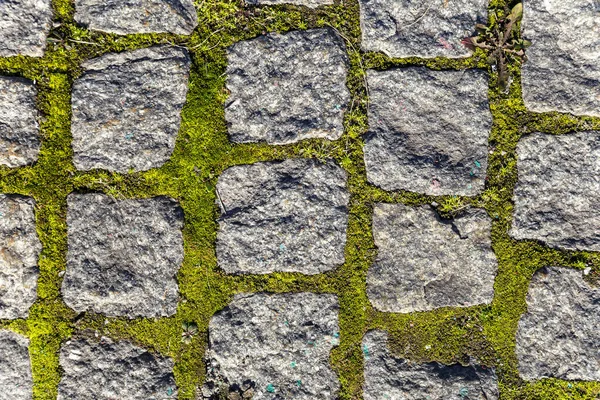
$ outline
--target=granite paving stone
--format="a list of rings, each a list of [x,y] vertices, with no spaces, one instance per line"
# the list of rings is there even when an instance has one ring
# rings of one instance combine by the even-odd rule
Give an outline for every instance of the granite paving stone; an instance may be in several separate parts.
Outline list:
[[[89,170],[99,168],[125,173],[131,169],[141,171],[162,166],[170,157],[174,148],[181,121],[181,111],[186,99],[190,66],[191,62],[187,50],[177,47],[163,46],[153,47],[119,53],[110,53],[83,63],[83,73],[73,84],[72,105],[73,162],[78,170]]]
[[[596,0],[523,0],[524,11],[522,23],[523,37],[531,41],[532,45],[527,50],[527,62],[523,63],[522,74],[523,98],[526,106],[530,111],[541,112],[556,111],[580,115],[600,116],[600,3]]]
[[[549,247],[568,250],[585,250],[596,251],[600,250],[600,218],[597,212],[597,205],[600,201],[600,131],[588,131],[561,135],[535,133],[522,138],[517,145],[518,163],[518,179],[514,192],[514,217],[510,235],[516,239],[534,239],[545,243]]]
[[[520,318],[516,339],[516,352],[518,360],[518,367],[521,377],[526,380],[535,380],[545,378],[555,378],[569,380],[600,381],[600,313],[600,288],[592,285],[583,279],[583,271],[554,267],[539,269],[532,278],[527,296],[527,312]]]
[[[10,57],[20,55],[35,57],[42,57],[46,46],[46,40],[52,25],[52,19],[53,15],[51,1],[49,0],[4,0],[0,2],[0,57]]]
[[[463,399],[478,400],[499,400],[498,379],[494,370],[477,365],[463,366],[459,364],[445,365],[437,362],[421,363],[414,362],[394,356],[388,349],[387,343],[388,339],[387,332],[377,330],[367,332],[363,340],[362,348],[364,356],[365,368],[364,400],[459,400]]]
[[[346,188],[346,172],[330,161],[325,163],[312,159],[289,159],[282,162],[270,162],[236,166],[226,169],[218,179],[217,188],[221,210],[216,248],[219,266],[229,273],[245,273],[264,274],[276,271],[287,272],[300,272],[306,274],[318,274],[335,268],[343,263],[347,229],[349,193]]]
[[[154,354],[127,341],[114,341],[103,336],[99,341],[83,338],[76,338],[65,343],[60,350],[60,366],[64,371],[58,387],[58,395],[57,400],[114,400],[118,399],[137,400],[160,400],[177,399],[177,389],[173,373],[174,361],[169,358]]]
[[[491,303],[494,293],[494,281],[497,269],[497,261],[491,247],[491,220],[483,209],[470,209],[451,220],[442,219],[430,206],[412,207],[399,204],[388,204],[380,203],[375,205],[373,220],[373,232],[378,254],[367,275],[367,294],[374,307],[384,312],[403,312],[427,311],[442,307],[462,307]]]
[[[18,167],[30,164],[37,160],[40,145],[39,132],[39,114],[36,108],[36,99],[37,91],[32,81],[21,78],[0,76],[0,165],[11,167]]]
[[[0,194],[0,319],[28,318],[29,309],[36,299],[37,280],[39,275],[38,260],[42,247],[36,231],[34,208],[34,202],[32,198],[13,195],[6,195]]]
[[[488,151],[488,138],[493,124],[487,96],[488,86],[487,74],[481,70],[447,71],[433,71],[420,66],[382,71],[368,70],[367,75],[370,98],[368,115],[369,127],[364,148],[364,155],[367,171],[367,177],[370,182],[386,190],[406,190],[433,195],[475,195],[481,192],[485,185]]]
[[[279,399],[312,400],[316,399],[331,400],[336,399],[340,384],[330,365],[330,351],[339,344],[338,305],[336,296],[329,294],[299,293],[273,294],[237,294],[230,305],[212,317],[209,326],[209,346],[206,354],[207,364],[207,382],[202,391],[205,398],[219,399],[218,393],[227,393],[230,399],[253,394],[252,400]]]
[[[121,34],[150,33],[156,33],[165,32],[183,35],[190,35],[198,23],[197,13],[192,0],[129,0],[125,1],[117,0],[75,0],[75,21],[92,30]]]
[[[0,330],[0,400],[31,400],[33,397],[33,383],[30,358],[29,353],[29,340],[25,337],[12,331],[11,330]]]
[[[403,0],[360,0],[360,19],[362,35],[362,48],[366,51],[382,52],[391,57],[401,58],[406,57],[447,57],[451,58],[468,57],[472,52],[460,43],[463,38],[473,36],[475,32],[475,24],[480,23],[486,23],[487,15],[488,0],[447,0],[425,1]]]
[[[289,32],[285,34],[271,33],[249,40],[239,42],[228,48],[227,87],[230,93],[225,105],[225,115],[231,140],[239,143],[266,142],[270,144],[288,144],[311,138],[324,138],[332,140],[340,138],[343,132],[343,118],[350,96],[346,83],[348,60],[343,39],[331,28]]]
[[[183,212],[176,201],[166,197],[132,200],[116,200],[106,195],[94,193],[82,194],[69,194],[67,215],[68,237],[67,268],[62,287],[63,298],[66,304],[77,312],[92,311],[110,316],[141,317],[161,317],[173,315],[176,310],[178,298],[176,275],[183,260]]]

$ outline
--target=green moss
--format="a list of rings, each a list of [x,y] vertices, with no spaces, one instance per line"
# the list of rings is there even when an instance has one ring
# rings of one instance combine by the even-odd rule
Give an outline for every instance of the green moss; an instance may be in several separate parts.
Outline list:
[[[73,3],[69,0],[54,0],[55,25],[45,57],[38,59],[24,57],[0,58],[0,73],[35,79],[39,90],[38,105],[44,116],[41,126],[42,147],[38,163],[19,169],[0,168],[0,190],[4,193],[18,193],[35,197],[37,230],[43,245],[37,299],[27,320],[0,321],[1,326],[20,332],[30,337],[35,399],[55,399],[59,380],[58,352],[61,342],[89,328],[112,338],[126,338],[159,353],[173,357],[180,399],[193,399],[204,378],[203,356],[207,343],[210,316],[227,305],[235,293],[261,291],[307,291],[336,293],[340,302],[340,346],[332,351],[331,362],[341,381],[340,399],[361,399],[363,359],[360,344],[367,329],[389,330],[392,352],[416,360],[438,360],[446,362],[467,362],[470,356],[499,370],[502,399],[596,399],[600,392],[600,384],[549,380],[528,384],[519,379],[514,349],[517,321],[525,310],[525,298],[530,277],[537,268],[550,264],[578,268],[593,266],[592,278],[599,276],[600,256],[589,252],[559,252],[528,241],[516,242],[508,236],[512,215],[512,192],[517,176],[515,148],[521,135],[537,131],[560,134],[576,130],[600,129],[600,119],[554,113],[540,114],[527,112],[521,98],[519,62],[509,65],[514,80],[507,94],[495,88],[497,77],[490,69],[490,100],[494,123],[490,139],[488,178],[484,193],[475,197],[447,196],[435,197],[406,192],[386,192],[366,182],[362,136],[367,128],[365,70],[420,65],[435,69],[488,68],[485,54],[480,50],[467,59],[392,59],[381,54],[360,52],[360,31],[357,0],[313,10],[292,6],[244,7],[240,0],[208,0],[197,3],[200,25],[190,37],[162,34],[120,36],[87,31],[73,24]],[[217,266],[215,251],[217,207],[215,191],[216,179],[223,170],[233,165],[293,157],[333,158],[348,172],[351,201],[345,264],[333,272],[315,276],[285,273],[264,275],[227,276]],[[76,316],[61,300],[60,289],[66,256],[66,195],[73,191],[100,191],[121,199],[165,195],[179,199],[185,214],[184,240],[185,256],[178,278],[182,300],[171,318],[129,320],[88,313]],[[268,31],[285,31],[326,26],[334,27],[346,41],[351,64],[347,83],[353,97],[345,118],[345,134],[338,141],[310,140],[294,145],[230,144],[224,119],[226,46]],[[77,172],[71,163],[70,96],[72,82],[80,73],[81,61],[108,52],[135,49],[165,42],[190,48],[193,60],[188,97],[182,115],[182,124],[173,157],[161,168],[141,173],[119,174],[101,171]],[[500,263],[492,305],[464,308],[445,308],[426,313],[400,314],[378,312],[371,307],[366,295],[366,273],[376,254],[370,225],[372,209],[375,202],[394,202],[412,205],[437,203],[439,212],[451,217],[469,205],[484,207],[493,219],[493,247]],[[183,323],[196,322],[200,332],[187,344],[182,342]],[[490,10],[504,8],[505,0],[492,0]]]

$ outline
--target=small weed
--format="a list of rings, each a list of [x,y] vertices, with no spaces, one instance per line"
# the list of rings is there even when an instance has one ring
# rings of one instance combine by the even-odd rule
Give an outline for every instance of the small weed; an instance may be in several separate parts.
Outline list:
[[[473,50],[480,48],[488,52],[488,63],[497,67],[499,85],[503,89],[507,88],[509,77],[508,64],[515,59],[525,59],[525,50],[531,43],[521,38],[519,24],[522,18],[523,10],[522,3],[518,3],[512,9],[506,18],[501,18],[496,12],[494,20],[497,22],[491,26],[487,26],[482,24],[477,24],[476,28],[479,34],[478,36],[468,37],[462,40],[463,45]]]
[[[192,322],[184,322],[182,325],[183,329],[182,338],[182,342],[186,344],[192,343],[191,342],[193,338],[198,332],[198,325]]]

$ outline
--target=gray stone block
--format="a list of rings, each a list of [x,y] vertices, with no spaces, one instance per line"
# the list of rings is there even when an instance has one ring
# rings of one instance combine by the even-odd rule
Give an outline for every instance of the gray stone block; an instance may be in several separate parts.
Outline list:
[[[305,6],[311,8],[316,8],[322,6],[335,4],[333,0],[246,0],[246,4],[257,5],[279,5],[292,4],[301,6]]]
[[[380,51],[391,57],[446,57],[453,58],[470,56],[472,52],[460,43],[463,38],[473,36],[475,32],[475,24],[480,23],[486,23],[488,0],[448,0],[425,1],[403,0],[360,0],[360,15],[362,35],[362,48],[366,51]]]
[[[0,194],[0,319],[28,318],[29,309],[36,299],[37,280],[39,275],[38,260],[42,247],[36,231],[33,199],[19,196],[9,196]]]
[[[46,40],[52,25],[53,12],[50,0],[7,0],[0,2],[0,57],[8,57],[20,55],[35,57],[42,57],[46,46]]]
[[[527,297],[527,312],[520,318],[516,339],[516,351],[520,376],[526,380],[535,380],[548,377],[569,380],[600,381],[600,323],[600,288],[591,285],[584,280],[581,271],[551,267],[538,270],[532,279]]]
[[[374,307],[385,312],[406,312],[426,311],[441,307],[462,307],[491,303],[494,293],[494,281],[497,269],[497,261],[491,247],[491,220],[483,209],[471,209],[452,220],[444,220],[429,206],[411,207],[400,204],[375,204],[373,221],[373,234],[378,251],[375,263],[369,269],[367,276],[367,294]]]
[[[236,295],[232,303],[213,317],[209,325],[209,347],[206,354],[207,362],[207,382],[202,391],[205,398],[218,399],[219,393],[225,392],[232,396],[236,394],[253,394],[252,400],[282,399],[311,400],[315,399],[336,400],[339,383],[336,375],[329,364],[330,352],[339,343],[338,304],[336,296],[329,294],[299,293],[275,294],[259,293]]]
[[[7,330],[0,330],[0,400],[31,400],[33,395],[33,384],[30,359],[28,348],[29,346],[29,340],[23,336],[14,332]]]
[[[347,229],[349,193],[346,189],[346,172],[331,162],[324,164],[312,159],[289,159],[281,162],[235,166],[225,170],[219,178],[217,186],[222,214],[219,219],[219,229],[216,248],[219,266],[229,273],[245,273],[264,274],[276,271],[318,274],[335,268],[343,263]]]
[[[514,192],[514,217],[510,235],[516,239],[532,239],[541,241],[550,247],[569,250],[581,250],[600,251],[600,217],[597,211],[597,206],[600,200],[600,132],[590,131],[563,135],[553,135],[537,133],[522,138],[517,146],[518,164],[518,180]]]
[[[37,160],[40,145],[38,120],[40,116],[35,105],[37,92],[32,82],[21,78],[0,76],[0,165],[11,167],[18,167],[32,163]]]
[[[479,400],[499,400],[498,380],[494,370],[475,365],[465,366],[458,364],[446,365],[435,362],[418,364],[395,356],[387,349],[387,333],[380,331],[370,331],[364,336],[362,348],[365,360],[365,371],[364,400],[458,400],[462,399]]]
[[[522,24],[523,36],[533,43],[527,50],[527,62],[523,63],[522,74],[523,98],[528,109],[537,112],[545,112],[556,111],[581,115],[600,116],[600,44],[598,26],[600,22],[600,4],[595,0],[550,1],[546,0],[523,0],[524,11]]]
[[[116,342],[104,337],[98,342],[88,339],[75,339],[65,343],[60,349],[60,365],[64,372],[58,387],[58,395],[57,400],[114,400],[118,399],[137,400],[165,400],[178,398],[173,372],[174,362],[169,358],[153,354],[144,349],[134,345],[128,341],[120,341]]]
[[[420,66],[382,71],[369,70],[367,74],[370,95],[369,112],[369,129],[364,149],[367,177],[370,182],[386,190],[406,190],[433,195],[476,195],[484,189],[487,165],[488,141],[492,123],[487,94],[488,89],[487,74],[480,70],[450,71],[432,71]]]
[[[270,33],[251,40],[239,42],[228,48],[227,87],[230,94],[225,106],[225,115],[231,140],[235,142],[266,142],[270,144],[288,144],[311,138],[339,139],[343,132],[343,118],[350,96],[346,83],[348,60],[343,39],[331,29],[312,29],[305,31],[294,31],[284,34]]]
[[[66,304],[78,312],[92,311],[110,316],[125,316],[130,318],[170,316],[176,312],[178,293],[176,275],[183,260],[183,213],[176,201],[165,197],[135,200],[117,200],[102,194],[69,194],[67,215],[68,235],[67,268],[62,287],[63,298]]]
[[[95,0],[75,0],[75,21],[92,30],[121,34],[165,32],[184,35],[190,35],[198,23],[197,13],[192,0],[133,0],[123,1],[113,0],[109,1]]]
[[[159,167],[169,159],[173,151],[181,120],[180,114],[186,98],[190,65],[190,59],[185,49],[166,46],[158,46],[128,52],[108,54],[83,63],[83,74],[74,82],[72,100],[72,124],[74,163],[77,169],[86,170],[101,168],[124,173],[131,169],[141,171]]]

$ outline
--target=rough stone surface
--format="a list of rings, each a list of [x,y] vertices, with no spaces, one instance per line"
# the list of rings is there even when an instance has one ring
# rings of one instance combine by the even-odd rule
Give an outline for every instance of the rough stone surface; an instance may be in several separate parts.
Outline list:
[[[0,57],[9,57],[18,55],[22,55],[34,57],[42,57],[46,46],[46,39],[50,30],[52,22],[52,9],[50,0],[4,0],[0,2]]]
[[[34,162],[37,158],[40,146],[38,121],[39,115],[35,104],[37,91],[31,81],[20,78],[0,76],[0,165],[11,167],[19,167]]]
[[[600,288],[591,285],[584,280],[581,271],[552,267],[541,269],[533,276],[527,297],[527,311],[521,318],[518,325],[516,351],[518,359],[518,366],[522,379],[533,380],[549,377],[569,380],[600,381],[600,303]]]
[[[165,32],[187,35],[191,34],[194,29],[198,24],[197,13],[192,0],[130,0],[126,1],[118,0],[75,0],[75,21],[93,30],[122,34]]]
[[[127,52],[108,54],[83,63],[84,74],[74,82],[72,102],[72,124],[74,163],[79,170],[99,168],[126,173],[129,169],[144,170],[159,167],[168,160],[174,148],[181,120],[180,113],[186,99],[190,64],[190,59],[185,49],[166,46],[159,46]]]
[[[346,78],[348,61],[343,40],[331,29],[314,29],[305,31],[294,31],[284,34],[271,33],[254,39],[236,43],[228,49],[227,89],[231,92],[224,110],[231,140],[235,142],[266,142],[272,144],[287,144],[310,138],[338,139],[343,134],[343,115],[350,97],[346,84]]]
[[[316,8],[322,6],[335,4],[333,0],[246,0],[246,4],[259,5],[278,5],[291,4],[309,7],[310,8]]]
[[[298,400],[335,399],[339,386],[338,378],[329,364],[330,350],[339,343],[338,313],[338,303],[335,295],[310,293],[282,294],[254,294],[236,295],[232,303],[212,318],[209,325],[209,348],[207,352],[207,364],[208,374],[207,383],[203,389],[204,397],[219,399],[217,393],[222,390],[233,392],[253,392],[252,400],[273,399],[294,399]]]
[[[434,210],[427,206],[419,207],[410,207],[399,204],[377,204],[374,209],[373,232],[378,252],[374,265],[369,269],[367,277],[367,293],[372,304],[379,310],[389,312],[403,312],[426,311],[441,307],[454,306],[468,306],[491,303],[494,292],[493,288],[497,267],[497,260],[491,248],[491,221],[483,209],[471,209],[452,220],[442,220]]]
[[[165,197],[136,200],[115,200],[104,194],[69,194],[67,215],[68,237],[67,268],[62,287],[64,302],[77,312],[92,311],[112,316],[126,316],[130,318],[141,316],[149,317],[168,316],[175,313],[178,299],[178,290],[176,274],[183,260],[183,241],[182,237],[183,213],[175,200]]]
[[[29,309],[36,299],[37,280],[39,273],[37,263],[42,247],[36,231],[33,199],[19,196],[8,196],[0,194],[0,319],[6,319],[27,318]]]
[[[491,129],[492,119],[487,96],[487,74],[480,70],[452,71],[432,71],[420,66],[386,71],[369,70],[367,76],[370,94],[369,115],[369,131],[364,149],[368,180],[386,190],[407,190],[434,195],[475,195],[483,191],[487,166],[488,138]]]
[[[523,97],[525,104],[530,110],[538,112],[560,111],[580,115],[600,116],[600,29],[600,3],[596,0],[524,0],[524,14],[522,24],[523,36],[533,43],[527,50],[527,62],[523,63],[522,74]]]
[[[219,266],[229,273],[253,273],[262,274],[277,271],[317,274],[333,269],[343,263],[347,229],[349,193],[346,189],[346,173],[339,167],[331,162],[324,164],[312,159],[291,159],[281,162],[235,166],[228,169],[220,176],[217,185],[222,213],[219,219],[219,230],[217,238],[217,254]]]
[[[380,51],[391,57],[435,57],[440,56],[454,58],[469,56],[472,52],[460,43],[463,38],[473,36],[475,32],[475,24],[480,23],[486,23],[488,0],[445,0],[427,1],[401,0],[360,0],[360,13],[362,36],[362,48],[367,51]]]
[[[387,334],[382,331],[368,331],[363,340],[363,352],[365,360],[364,400],[458,400],[462,399],[479,400],[495,400],[499,399],[498,380],[494,371],[480,366],[463,366],[458,364],[446,365],[435,362],[420,364],[396,357],[389,352],[387,345]]]
[[[28,400],[32,399],[33,384],[29,353],[28,349],[29,345],[29,340],[23,336],[8,330],[0,330],[0,400]]]
[[[514,192],[514,218],[510,235],[517,239],[531,239],[540,240],[550,247],[571,250],[600,251],[600,218],[597,205],[600,201],[600,132],[591,131],[562,135],[553,135],[537,133],[522,138],[517,146],[518,162],[518,180]]]
[[[58,400],[85,400],[89,399],[106,400],[122,399],[135,400],[164,400],[177,398],[177,391],[173,373],[174,362],[169,358],[153,354],[127,341],[114,342],[107,338],[103,338],[99,343],[88,339],[81,339],[71,340],[61,347],[60,356],[60,365],[64,372],[58,388]]]

